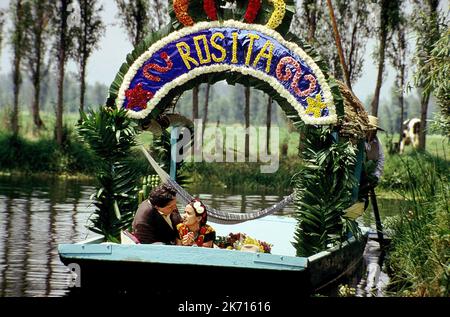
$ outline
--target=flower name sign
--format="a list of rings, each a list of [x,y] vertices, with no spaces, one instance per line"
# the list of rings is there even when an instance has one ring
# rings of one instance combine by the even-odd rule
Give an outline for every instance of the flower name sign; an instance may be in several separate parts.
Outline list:
[[[117,107],[127,109],[130,116],[134,118],[145,118],[171,90],[199,76],[210,73],[237,72],[266,82],[291,104],[306,124],[331,124],[336,122],[337,118],[330,88],[321,70],[312,59],[296,44],[285,40],[279,33],[265,26],[249,24],[229,20],[221,22],[201,22],[172,33],[150,46],[147,50],[135,60],[125,75],[116,100]]]

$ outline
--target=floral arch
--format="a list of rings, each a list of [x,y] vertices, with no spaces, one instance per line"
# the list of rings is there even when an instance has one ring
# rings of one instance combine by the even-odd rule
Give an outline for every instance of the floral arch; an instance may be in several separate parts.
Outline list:
[[[111,86],[108,102],[108,106],[127,110],[128,116],[134,119],[143,119],[154,118],[166,108],[174,97],[198,84],[206,82],[213,83],[224,79],[231,84],[239,83],[262,90],[271,96],[295,123],[300,120],[307,124],[318,125],[337,124],[338,116],[343,114],[343,107],[339,91],[334,80],[326,73],[326,67],[315,52],[298,38],[284,30],[290,23],[292,13],[286,5],[293,1],[275,1],[270,5],[264,1],[248,1],[243,16],[235,15],[231,17],[240,19],[217,20],[226,14],[226,9],[221,9],[216,3],[228,1],[192,1],[173,1],[173,23],[163,30],[152,34],[128,56]],[[188,14],[189,8],[203,3],[203,15],[198,18],[208,20],[195,23],[192,17]],[[266,24],[247,23],[268,16]]]
[[[88,116],[84,114],[79,130],[81,135],[103,162],[99,174],[100,187],[94,196],[97,208],[91,229],[107,236],[108,240],[117,241],[121,229],[129,227],[137,206],[137,196],[142,179],[129,163],[135,141],[136,125],[144,126],[150,120],[155,119],[169,107],[173,99],[200,83],[225,80],[230,84],[240,83],[264,91],[276,101],[305,137],[302,158],[306,165],[293,176],[298,229],[295,235],[297,255],[309,255],[326,248],[329,244],[345,240],[349,231],[356,235],[358,228],[355,221],[346,218],[344,210],[353,204],[363,153],[361,147],[367,115],[358,99],[341,83],[329,76],[326,65],[310,46],[288,31],[295,6],[292,0],[175,0],[170,2],[171,23],[160,31],[152,33],[127,56],[109,90],[106,106]]]

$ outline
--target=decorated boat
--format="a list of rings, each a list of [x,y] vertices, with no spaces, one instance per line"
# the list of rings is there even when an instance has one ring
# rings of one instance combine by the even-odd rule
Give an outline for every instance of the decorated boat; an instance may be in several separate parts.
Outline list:
[[[293,0],[251,1],[227,1],[173,0],[171,4],[171,22],[164,28],[151,34],[128,55],[110,88],[107,104],[89,115],[84,114],[78,132],[99,158],[99,188],[93,196],[96,208],[91,229],[102,237],[75,244],[61,244],[58,249],[61,261],[77,274],[76,283],[84,289],[116,290],[129,293],[141,288],[154,293],[171,293],[187,287],[179,278],[190,275],[204,277],[218,285],[214,291],[231,294],[266,294],[269,280],[271,289],[286,289],[287,280],[299,295],[313,294],[329,287],[355,271],[361,262],[367,235],[362,233],[355,220],[359,213],[350,215],[358,204],[358,183],[364,158],[364,141],[368,118],[363,106],[350,89],[327,73],[327,66],[313,48],[288,31],[295,8]],[[156,137],[167,135],[169,127],[183,126],[190,130],[189,120],[180,120],[180,116],[172,112],[180,95],[185,91],[202,83],[212,84],[223,80],[232,85],[240,84],[264,91],[278,104],[292,123],[304,136],[302,154],[304,164],[300,170],[293,172],[293,192],[278,203],[262,210],[235,213],[208,207],[208,219],[218,225],[248,225],[241,232],[258,234],[276,232],[280,242],[268,241],[276,246],[288,245],[291,252],[272,250],[272,254],[213,248],[198,248],[164,245],[120,244],[120,231],[130,227],[139,199],[147,195],[147,185],[140,191],[143,179],[129,165],[136,152],[136,134],[149,129]],[[189,203],[193,197],[178,183],[176,151],[168,151],[170,176],[158,165],[142,144],[142,150],[161,181],[170,183],[176,190],[182,203]],[[295,214],[285,222],[290,226],[288,231],[271,216],[288,204],[295,204]],[[259,226],[266,222],[270,225],[265,230]],[[236,230],[229,226],[222,234]]]
[[[180,289],[186,286],[182,280],[198,279],[214,285],[214,295],[253,295],[266,296],[275,293],[272,291],[285,289],[288,281],[298,296],[309,296],[315,294],[326,294],[333,291],[339,283],[347,283],[352,276],[361,269],[363,255],[367,234],[358,239],[353,237],[341,244],[308,257],[297,257],[290,243],[286,244],[295,227],[295,219],[288,217],[268,216],[235,226],[230,229],[268,237],[267,230],[283,234],[276,238],[273,234],[271,241],[276,247],[272,249],[272,254],[220,248],[205,248],[150,244],[114,244],[105,242],[104,237],[98,237],[75,244],[60,244],[58,250],[62,262],[73,271],[73,285],[78,292],[96,293],[135,294],[143,291],[147,294],[180,294]],[[219,234],[231,228],[227,225],[216,225]]]

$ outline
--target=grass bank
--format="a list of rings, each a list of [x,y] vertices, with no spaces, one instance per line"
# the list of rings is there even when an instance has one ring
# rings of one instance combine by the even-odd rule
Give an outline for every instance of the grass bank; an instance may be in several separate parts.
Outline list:
[[[242,191],[248,193],[252,192],[262,194],[289,192],[292,190],[291,181],[293,175],[297,172],[300,165],[300,160],[292,158],[281,163],[277,171],[273,173],[261,173],[260,168],[262,164],[256,163],[208,163],[204,162],[198,163],[189,163],[185,165],[183,169],[187,175],[191,175],[190,184],[200,186],[203,188],[208,187],[220,189],[231,192],[235,192]]]
[[[92,162],[94,162],[94,156],[85,145],[78,141],[73,137],[66,137],[62,147],[58,146],[54,139],[44,138],[36,140],[32,140],[6,133],[0,133],[0,169],[2,172],[19,173],[37,173],[66,174],[70,175],[79,174],[91,175],[95,173],[95,169]]]

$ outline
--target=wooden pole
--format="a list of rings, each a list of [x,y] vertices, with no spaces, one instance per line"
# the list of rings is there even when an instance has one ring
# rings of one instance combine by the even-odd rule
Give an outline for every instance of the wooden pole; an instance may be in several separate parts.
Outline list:
[[[346,64],[341,43],[341,40],[337,26],[336,19],[335,20],[334,10],[332,5],[331,0],[327,0],[327,4],[329,9],[330,16],[333,28],[333,31],[340,61],[343,71],[346,84],[350,90],[352,90],[351,85],[348,69]]]
[[[176,172],[177,154],[177,150],[178,132],[178,128],[176,127],[172,127],[171,130],[171,137],[170,141],[171,145],[170,166],[170,178],[175,181],[176,181]]]
[[[370,197],[372,204],[372,206],[374,213],[376,224],[377,233],[379,241],[380,246],[383,246],[384,238],[383,233],[383,229],[380,216],[376,198],[375,191],[373,187],[370,191]]]

